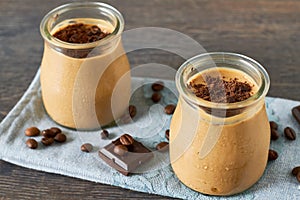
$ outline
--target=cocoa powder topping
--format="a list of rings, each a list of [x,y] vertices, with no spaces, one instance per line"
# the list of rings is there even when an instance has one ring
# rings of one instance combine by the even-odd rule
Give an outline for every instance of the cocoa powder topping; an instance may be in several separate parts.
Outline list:
[[[223,78],[218,77],[206,76],[205,79],[205,84],[203,83],[195,83],[193,79],[188,85],[188,87],[196,96],[205,100],[217,103],[233,103],[243,101],[249,98],[252,94],[252,90],[253,86],[252,86],[247,82],[242,82],[237,79],[239,78],[230,79],[225,81],[225,77],[221,77]]]

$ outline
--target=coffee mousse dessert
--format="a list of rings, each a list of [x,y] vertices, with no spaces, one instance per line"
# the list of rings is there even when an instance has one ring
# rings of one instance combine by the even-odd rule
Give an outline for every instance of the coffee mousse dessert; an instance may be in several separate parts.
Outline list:
[[[86,18],[77,18],[65,20],[56,25],[50,32],[51,39],[45,41],[43,58],[41,68],[41,78],[42,96],[45,108],[50,117],[59,124],[70,128],[83,129],[96,129],[106,125],[121,117],[128,108],[131,84],[129,63],[123,48],[120,35],[114,35],[115,27],[108,21],[100,19]]]
[[[173,169],[178,178],[186,185],[191,188],[202,193],[212,195],[230,195],[244,191],[255,183],[262,175],[267,163],[270,140],[270,130],[263,98],[256,102],[255,101],[247,107],[243,106],[243,102],[250,101],[259,91],[260,87],[256,81],[247,74],[240,70],[224,67],[217,67],[210,69],[206,69],[191,76],[185,84],[185,92],[189,94],[188,96],[180,95],[177,107],[173,116],[170,129],[170,156]],[[199,104],[192,104],[195,102],[199,102]]]

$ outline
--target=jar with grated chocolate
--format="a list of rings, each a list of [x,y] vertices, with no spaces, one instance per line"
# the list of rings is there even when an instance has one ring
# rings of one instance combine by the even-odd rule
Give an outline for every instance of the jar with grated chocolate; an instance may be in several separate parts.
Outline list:
[[[41,66],[40,77],[43,103],[47,112],[52,119],[59,124],[70,128],[81,129],[96,129],[111,123],[122,116],[127,109],[130,97],[131,80],[130,75],[130,68],[128,60],[122,45],[121,37],[124,27],[124,20],[120,12],[111,6],[103,3],[91,2],[75,2],[58,7],[48,13],[43,19],[40,26],[40,31],[44,41],[44,52]]]
[[[196,56],[185,62],[179,69],[176,75],[176,85],[180,95],[176,109],[171,122],[170,133],[170,157],[172,168],[179,179],[187,186],[202,193],[212,195],[232,195],[243,191],[252,186],[262,176],[267,163],[270,140],[270,129],[265,106],[265,97],[269,88],[270,81],[267,73],[259,63],[250,58],[239,54],[216,52]]]

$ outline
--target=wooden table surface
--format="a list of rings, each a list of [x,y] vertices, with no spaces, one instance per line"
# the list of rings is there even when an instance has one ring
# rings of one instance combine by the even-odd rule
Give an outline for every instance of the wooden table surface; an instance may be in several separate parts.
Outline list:
[[[242,53],[255,59],[265,66],[271,78],[271,87],[268,96],[279,97],[300,100],[300,0],[259,0],[255,1],[249,0],[229,0],[225,1],[219,0],[212,1],[202,0],[150,0],[146,1],[134,0],[121,0],[119,1],[107,1],[122,12],[126,21],[125,30],[141,27],[151,26],[168,28],[184,33],[197,41],[208,51],[225,51]],[[4,119],[7,114],[23,95],[39,67],[42,58],[43,42],[39,32],[39,24],[43,16],[50,10],[57,6],[71,1],[57,0],[0,0],[0,122]],[[0,160],[0,199],[108,199],[167,199],[164,197],[135,192],[119,188],[54,174],[46,173],[20,167]],[[132,52],[129,56],[132,66],[145,63],[153,62],[166,64],[176,69],[183,61],[175,56],[157,51]]]

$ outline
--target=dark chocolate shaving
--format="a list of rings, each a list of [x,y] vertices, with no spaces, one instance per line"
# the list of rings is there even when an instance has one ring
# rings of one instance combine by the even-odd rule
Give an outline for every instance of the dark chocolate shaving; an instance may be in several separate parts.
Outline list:
[[[252,86],[247,82],[240,82],[237,78],[226,80],[224,78],[208,76],[206,77],[205,78],[205,84],[199,83],[201,84],[197,84],[193,81],[191,81],[188,85],[188,87],[196,96],[205,100],[217,103],[233,103],[243,101],[251,97]]]
[[[70,43],[76,43],[81,44],[94,42],[102,39],[109,35],[111,33],[106,33],[101,30],[99,26],[86,24],[80,23],[78,23],[76,24],[69,25],[61,29],[55,33],[54,32],[53,36],[62,41]]]

